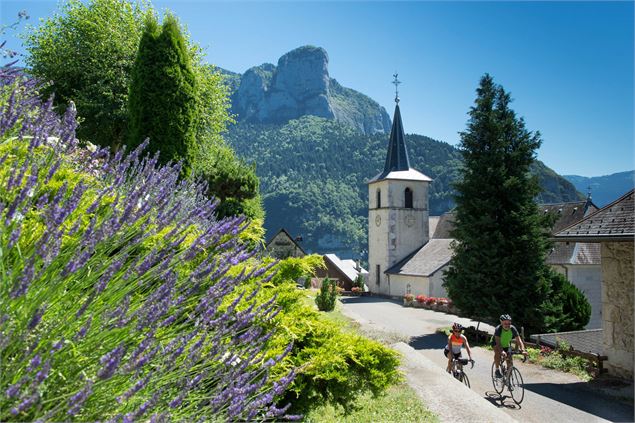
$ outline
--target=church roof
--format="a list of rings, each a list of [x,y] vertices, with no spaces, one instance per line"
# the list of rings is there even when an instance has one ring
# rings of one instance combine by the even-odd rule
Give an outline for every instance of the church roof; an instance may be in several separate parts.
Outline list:
[[[449,246],[453,239],[430,239],[426,244],[406,257],[402,260],[386,270],[386,273],[395,275],[418,276],[430,276],[448,264],[452,256],[452,250]]]
[[[395,109],[385,165],[383,171],[371,179],[369,183],[387,179],[407,180],[428,181],[432,181],[432,179],[410,167],[409,159],[405,140],[405,136],[399,106],[397,103]]]
[[[612,203],[590,214],[581,221],[563,229],[555,235],[555,241],[599,242],[604,241],[628,241],[633,242],[635,238],[635,190],[631,190]]]

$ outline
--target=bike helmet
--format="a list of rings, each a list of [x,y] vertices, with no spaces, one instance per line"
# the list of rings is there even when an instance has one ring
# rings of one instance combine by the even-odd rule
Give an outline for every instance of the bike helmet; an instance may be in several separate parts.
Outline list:
[[[462,325],[458,323],[454,323],[452,326],[452,330],[455,331],[460,331],[464,328],[463,327]]]
[[[502,314],[499,319],[500,321],[509,320],[511,321],[512,319],[510,315],[508,314]]]

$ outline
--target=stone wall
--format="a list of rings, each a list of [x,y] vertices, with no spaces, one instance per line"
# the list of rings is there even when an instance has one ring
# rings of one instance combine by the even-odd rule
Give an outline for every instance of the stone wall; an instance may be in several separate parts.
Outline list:
[[[633,306],[634,296],[634,242],[603,242],[601,251],[602,257],[602,280],[603,336],[604,352],[608,357],[607,366],[609,373],[631,379],[633,378],[634,363],[635,359],[634,352],[634,331],[633,318],[634,310]]]

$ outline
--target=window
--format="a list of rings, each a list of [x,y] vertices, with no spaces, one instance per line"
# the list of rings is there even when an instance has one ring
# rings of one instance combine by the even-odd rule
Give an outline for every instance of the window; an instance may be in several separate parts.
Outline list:
[[[376,208],[381,208],[381,191],[378,189],[376,193]]]
[[[406,188],[404,193],[405,197],[405,208],[413,208],[413,193],[411,189],[410,188]]]
[[[379,285],[380,283],[380,265],[376,265],[376,284]]]

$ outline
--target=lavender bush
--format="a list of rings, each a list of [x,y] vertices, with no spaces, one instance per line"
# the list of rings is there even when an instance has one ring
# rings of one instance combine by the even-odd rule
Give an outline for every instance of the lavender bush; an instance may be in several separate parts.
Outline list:
[[[247,225],[242,218],[215,219],[215,203],[205,198],[203,184],[179,179],[179,164],[157,167],[157,157],[142,157],[144,145],[129,154],[79,146],[75,138],[76,120],[72,106],[61,119],[52,111],[52,102],[41,103],[37,96],[37,84],[9,65],[0,69],[0,370],[0,421],[67,420],[95,421],[172,420],[265,420],[283,416],[286,409],[275,405],[296,373],[276,367],[292,349],[290,344],[271,351],[264,348],[272,334],[264,331],[277,313],[275,300],[255,302],[259,290],[237,291],[248,280],[250,287],[272,276],[271,265],[260,264],[239,236]],[[268,377],[275,367],[276,379]]]

